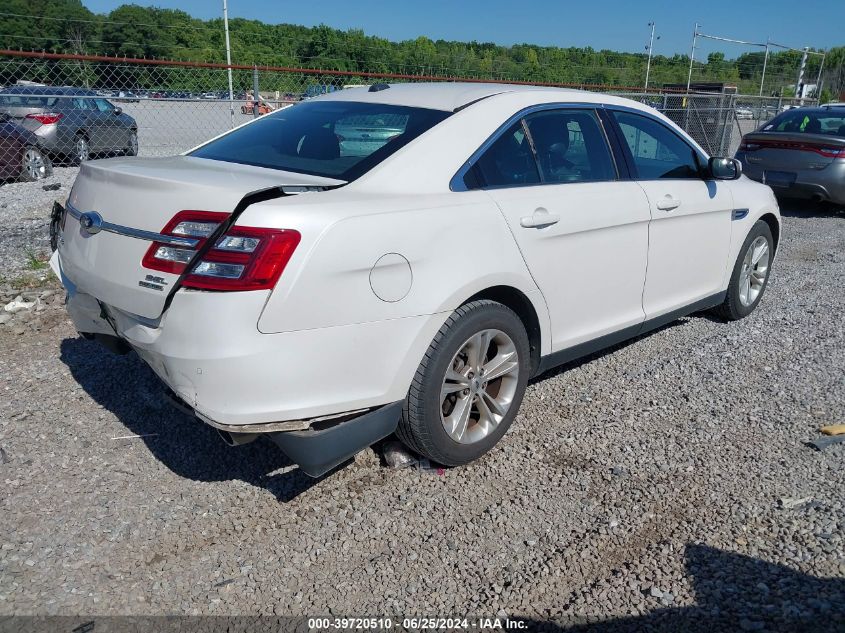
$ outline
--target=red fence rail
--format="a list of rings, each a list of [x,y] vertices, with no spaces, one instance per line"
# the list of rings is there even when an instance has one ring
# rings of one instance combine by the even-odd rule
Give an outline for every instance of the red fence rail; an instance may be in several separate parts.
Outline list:
[[[171,60],[58,53],[51,53],[43,51],[27,51],[8,49],[0,49],[0,56],[19,58],[65,61],[134,64],[141,66],[160,66],[225,70],[229,69],[265,72],[292,73],[326,76],[408,81],[491,83],[581,89],[599,91],[642,92],[642,86],[630,86],[603,84],[538,82],[519,80],[506,80],[459,76],[423,75],[412,74],[333,70],[310,68],[261,65],[251,65]],[[679,92],[676,90],[666,89],[660,92]]]

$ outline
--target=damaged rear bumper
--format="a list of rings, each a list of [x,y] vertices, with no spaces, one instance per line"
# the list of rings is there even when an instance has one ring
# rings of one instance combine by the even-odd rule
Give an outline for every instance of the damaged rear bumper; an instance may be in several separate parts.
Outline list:
[[[183,407],[212,427],[241,439],[250,434],[262,434],[273,440],[305,472],[316,477],[396,430],[400,415],[400,403],[407,388],[398,381],[395,369],[408,346],[390,346],[398,362],[383,364],[378,356],[356,353],[396,334],[400,340],[414,333],[419,324],[413,319],[269,335],[260,333],[254,325],[266,298],[263,291],[234,294],[183,291],[177,294],[169,311],[159,320],[144,319],[118,311],[83,292],[62,272],[60,255],[56,252],[50,262],[68,292],[66,308],[78,332],[107,344],[115,352],[134,350],[175,394]],[[360,357],[362,371],[348,372],[345,363],[337,362],[339,358]]]
[[[222,434],[226,442],[233,446],[250,442],[262,435],[273,441],[291,461],[298,465],[301,470],[312,477],[319,477],[373,444],[395,432],[400,418],[403,402],[399,401],[380,407],[341,415],[315,419],[240,426],[224,425],[196,416]],[[187,414],[198,414],[172,393],[168,397],[172,404]]]

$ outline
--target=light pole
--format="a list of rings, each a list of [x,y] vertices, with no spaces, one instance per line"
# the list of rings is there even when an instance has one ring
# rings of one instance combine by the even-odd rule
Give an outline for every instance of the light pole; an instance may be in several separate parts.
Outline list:
[[[762,98],[764,88],[764,84],[767,67],[767,65],[770,49],[770,39],[768,36],[765,47],[764,63],[763,64],[761,80],[759,94]]]
[[[804,76],[808,54],[808,47],[804,47],[796,86],[796,97],[800,98],[799,105],[804,106],[804,91],[803,87],[804,81]]]
[[[229,31],[228,19],[227,0],[223,0],[223,10],[225,37],[227,67],[228,79],[228,86],[230,110],[231,126],[235,128],[235,119],[233,99],[233,86],[231,60],[231,53]]]
[[[644,92],[647,92],[650,73],[650,68],[652,56],[654,40],[655,38],[655,22],[652,21],[647,24],[651,27],[650,41],[647,48],[648,50],[648,57],[646,75],[644,88]],[[657,36],[658,41],[661,36]]]
[[[699,32],[699,29],[702,25],[695,23],[694,35],[692,43],[690,58],[690,64],[687,85],[687,93],[689,93],[690,89],[694,58],[696,45]]]

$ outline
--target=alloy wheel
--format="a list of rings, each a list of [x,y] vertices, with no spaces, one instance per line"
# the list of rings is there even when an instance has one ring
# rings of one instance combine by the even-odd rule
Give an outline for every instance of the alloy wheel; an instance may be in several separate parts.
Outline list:
[[[502,331],[494,329],[485,329],[475,334],[464,343],[448,365],[441,389],[441,421],[446,432],[456,443],[467,444],[478,442],[493,432],[508,412],[517,390],[520,364],[516,347],[512,339]]]
[[[744,257],[739,279],[739,299],[742,304],[747,307],[752,305],[756,301],[763,289],[768,274],[770,261],[770,251],[769,244],[765,237],[761,235],[752,241]]]
[[[128,154],[131,156],[136,156],[138,153],[138,147],[139,147],[137,134],[134,132],[130,133],[128,149]]]
[[[80,136],[77,140],[75,146],[76,157],[79,162],[87,161],[90,157],[90,147],[88,142],[85,138]]]
[[[33,148],[29,148],[24,152],[23,167],[29,180],[38,180],[45,177],[47,171],[46,162],[42,154],[38,149]]]

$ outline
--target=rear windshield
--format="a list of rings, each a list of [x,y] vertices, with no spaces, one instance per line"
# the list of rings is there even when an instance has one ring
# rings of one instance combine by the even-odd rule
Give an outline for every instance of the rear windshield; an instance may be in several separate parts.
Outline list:
[[[263,117],[254,123],[236,130],[192,152],[191,156],[277,169],[350,181],[354,180],[415,138],[449,116],[449,112],[419,108],[368,103],[336,101],[311,101],[297,104]]]
[[[781,132],[804,133],[825,134],[845,137],[845,112],[827,112],[792,110],[781,114],[763,127],[761,131],[772,132]]]

